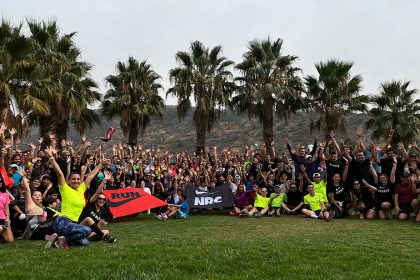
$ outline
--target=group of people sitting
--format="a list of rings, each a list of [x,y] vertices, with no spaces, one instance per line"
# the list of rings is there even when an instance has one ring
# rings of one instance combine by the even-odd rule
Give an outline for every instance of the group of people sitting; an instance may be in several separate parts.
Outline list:
[[[364,145],[362,131],[358,129],[355,146],[349,141],[337,141],[334,132],[330,132],[330,140],[326,142],[315,139],[313,145],[303,146],[299,144],[292,147],[285,138],[285,153],[278,154],[273,142],[270,148],[263,145],[247,146],[243,149],[228,147],[221,149],[206,147],[191,154],[187,152],[173,152],[157,149],[145,149],[138,145],[126,145],[118,144],[103,148],[100,144],[92,151],[92,142],[83,137],[79,146],[75,150],[72,141],[58,141],[55,135],[49,134],[48,139],[40,138],[37,145],[30,143],[25,151],[20,148],[20,141],[13,138],[17,131],[0,124],[0,142],[1,146],[0,167],[0,235],[3,242],[13,242],[16,237],[37,240],[49,239],[47,247],[66,248],[70,245],[87,246],[90,241],[101,240],[112,243],[117,240],[106,230],[101,228],[112,215],[107,205],[103,190],[114,190],[124,188],[139,188],[168,203],[168,206],[157,209],[156,218],[164,220],[171,217],[187,218],[191,210],[186,200],[186,189],[192,184],[204,191],[226,185],[231,188],[235,206],[228,214],[239,217],[258,217],[302,214],[309,217],[329,221],[334,218],[343,218],[351,215],[360,215],[360,219],[390,219],[394,215],[403,221],[414,215],[416,220],[420,222],[418,193],[420,193],[419,150],[415,142],[406,147],[401,143],[391,146],[392,132],[382,147],[372,141],[366,149]]]

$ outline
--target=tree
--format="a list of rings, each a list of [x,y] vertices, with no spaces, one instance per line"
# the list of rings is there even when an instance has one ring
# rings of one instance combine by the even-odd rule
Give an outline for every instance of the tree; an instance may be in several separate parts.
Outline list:
[[[192,106],[191,99],[193,98],[195,105],[195,109],[193,115],[193,121],[196,129],[197,147],[197,154],[205,147],[206,133],[211,131],[219,116],[222,108],[229,104],[230,97],[234,88],[234,83],[231,81],[232,75],[228,68],[235,63],[222,56],[222,46],[216,46],[210,50],[204,46],[200,41],[191,42],[190,53],[182,51],[176,53],[176,59],[180,66],[170,70],[170,80],[175,85],[167,91],[167,96],[172,95],[178,98],[177,114],[180,119],[185,118]]]
[[[301,95],[303,88],[301,80],[297,75],[299,68],[293,67],[293,64],[297,61],[298,57],[289,55],[282,55],[282,46],[283,42],[280,38],[273,42],[269,39],[261,41],[255,40],[249,43],[248,50],[243,56],[243,61],[235,66],[240,72],[240,76],[235,79],[239,82],[238,94],[232,99],[232,103],[238,108],[240,112],[248,112],[249,117],[257,116],[263,125],[263,137],[266,147],[270,146],[273,140],[273,111],[278,117],[282,117],[287,121],[290,117],[290,113],[294,113],[298,110],[304,107],[305,102]]]
[[[404,142],[407,143],[415,139],[420,130],[420,99],[414,99],[415,95],[418,91],[415,89],[409,89],[410,82],[392,81],[381,84],[381,90],[378,95],[371,97],[371,104],[374,106],[369,111],[370,118],[365,123],[366,128],[372,130],[372,136],[374,139],[378,139],[382,137],[387,138],[390,129],[394,130],[392,141],[392,143]]]
[[[329,136],[329,132],[337,129],[345,133],[347,128],[345,115],[351,112],[361,112],[367,110],[366,104],[368,101],[368,96],[358,95],[361,88],[362,77],[358,75],[353,76],[349,73],[354,63],[350,62],[344,62],[336,60],[328,60],[328,62],[315,64],[319,77],[310,76],[306,76],[305,81],[310,107],[320,115],[317,121],[311,121],[310,128],[311,132],[316,129],[324,131],[326,141]]]
[[[129,57],[127,63],[118,62],[116,66],[117,74],[107,76],[105,79],[111,88],[106,93],[101,109],[103,114],[110,118],[119,115],[121,118],[120,124],[123,130],[124,135],[128,135],[128,141],[129,145],[137,144],[139,130],[142,136],[151,121],[151,116],[157,116],[160,120],[163,117],[164,103],[163,99],[159,96],[159,90],[163,88],[159,82],[161,78],[146,61],[138,62],[134,57]]]
[[[34,64],[30,59],[31,51],[31,46],[30,41],[26,36],[22,34],[22,25],[14,26],[2,19],[0,30],[0,122],[4,122],[10,127],[15,127],[21,136],[27,128],[26,124],[26,113],[29,111],[36,111],[40,113],[48,113],[49,109],[48,104],[38,98],[29,90],[30,86],[33,82]]]
[[[28,20],[28,24],[31,36],[30,37],[33,50],[31,58],[36,64],[35,82],[31,84],[31,90],[33,94],[48,104],[50,109],[49,113],[45,114],[34,111],[31,113],[31,117],[34,122],[38,122],[40,127],[40,135],[45,138],[49,132],[56,132],[58,140],[65,139],[71,121],[76,124],[76,128],[81,134],[85,131],[87,127],[91,127],[95,123],[99,123],[99,116],[87,107],[100,99],[100,95],[96,90],[97,84],[88,76],[92,66],[85,62],[80,60],[81,53],[74,42],[75,33],[61,34],[55,21],[45,22],[37,22],[32,20]],[[82,125],[81,120],[90,121]],[[87,113],[91,114],[87,119]]]

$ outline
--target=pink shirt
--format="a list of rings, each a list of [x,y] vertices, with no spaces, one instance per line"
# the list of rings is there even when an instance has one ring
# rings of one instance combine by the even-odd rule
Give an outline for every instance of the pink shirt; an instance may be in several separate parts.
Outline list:
[[[10,199],[8,194],[6,193],[0,193],[0,220],[5,220],[6,218],[6,205],[10,204]]]

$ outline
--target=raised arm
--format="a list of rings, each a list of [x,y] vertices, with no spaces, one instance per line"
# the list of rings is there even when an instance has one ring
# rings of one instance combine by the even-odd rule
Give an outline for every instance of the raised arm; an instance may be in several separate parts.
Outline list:
[[[89,173],[84,181],[86,185],[86,186],[88,189],[91,182],[93,179],[103,167],[103,165],[105,162],[105,160],[103,158],[95,168],[94,170],[93,170]]]
[[[110,180],[112,175],[109,171],[105,171],[104,174],[105,175],[104,180],[103,179],[95,193],[93,194],[89,201],[91,202],[89,203],[94,203],[97,199],[98,197],[102,192],[106,183]]]
[[[47,154],[49,158],[48,163],[51,164],[57,176],[59,185],[63,185],[66,183],[64,175],[56,161],[54,157],[54,156],[57,152],[57,150],[51,146],[50,146],[45,149],[45,153]]]
[[[393,165],[391,171],[390,178],[390,182],[393,184],[395,184],[395,178],[396,180],[395,176],[397,164],[397,160],[394,156],[393,159]]]

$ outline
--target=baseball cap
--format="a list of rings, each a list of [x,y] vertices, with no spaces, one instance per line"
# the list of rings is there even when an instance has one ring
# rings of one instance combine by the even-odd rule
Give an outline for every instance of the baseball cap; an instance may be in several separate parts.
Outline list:
[[[401,175],[401,177],[409,177],[410,175],[410,173],[408,172],[403,172]]]
[[[319,177],[317,178],[321,177],[320,173],[314,173],[313,175],[314,179],[316,177]]]
[[[16,164],[12,164],[11,163],[10,168],[18,168],[18,165]]]
[[[309,159],[313,157],[311,155],[307,155],[306,154],[305,159]]]
[[[275,188],[280,188],[280,185],[275,185]]]

